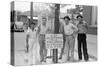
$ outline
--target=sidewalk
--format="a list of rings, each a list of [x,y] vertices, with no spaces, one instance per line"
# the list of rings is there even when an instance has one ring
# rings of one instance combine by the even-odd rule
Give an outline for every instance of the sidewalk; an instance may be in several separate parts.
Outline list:
[[[98,36],[94,35],[87,34],[87,45],[89,57],[89,61],[97,61],[97,37]],[[77,43],[77,37],[75,41],[76,42],[75,45],[74,60],[74,62],[80,62],[78,60],[78,56]],[[47,59],[47,62],[50,63],[51,62],[52,64],[52,59]],[[63,61],[65,60],[58,60],[58,63],[65,63]],[[85,62],[83,57],[82,63],[83,62]],[[60,49],[58,53],[60,54]],[[70,63],[70,62],[66,62],[69,63]],[[58,56],[59,56],[59,55],[58,54]],[[71,63],[72,63],[73,62],[71,62]],[[46,64],[46,63],[45,62],[45,64]]]
[[[90,59],[97,60],[97,47],[98,49],[97,44],[97,35],[93,35],[87,34],[87,46]],[[77,38],[76,41],[75,46],[75,50],[77,53]]]
[[[30,64],[27,64],[27,62],[26,58],[27,54],[25,52],[25,33],[16,33],[15,36],[16,41],[15,44],[16,42],[15,47],[16,47],[15,50],[15,64],[18,66],[25,66],[26,64],[26,66]],[[95,35],[89,35],[91,34],[87,35],[87,42],[88,46],[89,60],[92,61],[96,61],[97,59],[97,36]],[[74,56],[75,62],[78,62],[78,58],[77,49],[77,39],[75,45],[75,49]],[[46,60],[46,63],[41,63],[44,64],[49,64],[53,63],[52,60],[52,58],[50,58]],[[63,60],[58,60],[58,63],[63,63]],[[58,51],[59,56],[60,55],[60,51]],[[83,62],[85,61],[83,60],[82,60]],[[40,64],[40,63],[39,62],[39,64]]]

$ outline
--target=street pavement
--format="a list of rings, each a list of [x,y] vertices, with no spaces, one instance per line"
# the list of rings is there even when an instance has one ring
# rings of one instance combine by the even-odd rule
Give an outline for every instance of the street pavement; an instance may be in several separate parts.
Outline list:
[[[15,61],[15,65],[18,66],[25,66],[29,65],[27,58],[27,52],[26,54],[25,49],[26,51],[25,44],[26,39],[25,41],[26,38],[26,34],[22,32],[15,32],[14,36],[15,44],[14,43],[15,47],[15,59],[14,57]],[[89,56],[89,61],[96,61],[97,59],[97,47],[98,49],[97,44],[97,36],[95,35],[88,34],[87,37],[87,42],[88,46],[87,44]],[[77,52],[78,54],[77,49],[77,40],[76,38],[75,45],[74,59],[73,63],[74,62],[79,62],[78,60],[78,56]],[[49,64],[53,63],[52,60],[52,58],[47,58],[46,63],[45,62],[41,63],[37,63],[40,64]],[[57,61],[59,62],[57,63],[64,63],[63,61],[65,60],[62,59]],[[59,48],[58,55],[59,57],[60,54],[60,50]],[[50,51],[48,51],[49,54],[47,55],[50,55]],[[84,62],[84,60],[80,61],[83,62]],[[65,63],[70,63],[71,62],[67,62]]]

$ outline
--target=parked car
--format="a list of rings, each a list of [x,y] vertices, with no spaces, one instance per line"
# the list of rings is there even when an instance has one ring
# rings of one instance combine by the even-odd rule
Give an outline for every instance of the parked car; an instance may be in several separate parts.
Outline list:
[[[24,23],[20,21],[16,21],[14,25],[15,26],[14,29],[15,32],[24,32],[23,27]]]

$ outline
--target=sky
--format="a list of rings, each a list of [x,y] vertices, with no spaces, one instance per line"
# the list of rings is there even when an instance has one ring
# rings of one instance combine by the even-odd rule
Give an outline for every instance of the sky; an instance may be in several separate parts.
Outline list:
[[[26,11],[30,11],[30,2],[25,2],[17,1],[19,2],[15,2],[15,10],[21,11],[22,12]],[[41,11],[45,9],[49,10],[48,6],[45,6],[49,4],[44,3],[33,3],[33,8],[34,6],[33,10],[41,10]],[[70,5],[68,6],[69,5],[65,6],[65,7],[60,9],[61,13],[62,12],[64,13],[68,10],[66,9],[75,8],[75,5]],[[43,8],[38,8],[38,7],[42,7]]]
[[[27,11],[31,10],[30,9],[30,2],[15,2],[15,10],[22,11],[22,12]],[[44,3],[33,3],[33,10],[36,9],[34,10],[39,10],[48,9],[48,6],[45,6],[48,4]],[[38,8],[38,7],[42,7],[43,8]]]
[[[22,11],[22,12],[27,11],[31,10],[30,9],[30,2],[23,2],[19,1],[21,2],[15,2],[15,10]]]

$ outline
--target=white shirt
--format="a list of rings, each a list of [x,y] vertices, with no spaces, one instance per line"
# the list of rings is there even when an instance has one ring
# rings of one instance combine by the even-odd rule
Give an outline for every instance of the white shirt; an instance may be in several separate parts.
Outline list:
[[[32,29],[28,28],[28,30],[26,34],[30,35],[29,36],[29,39],[35,39],[36,37],[36,32],[37,32],[35,28],[32,32]]]
[[[47,26],[40,25],[40,34],[46,34],[47,32]]]
[[[64,24],[64,34],[68,35],[72,35],[74,31],[77,31],[78,29],[74,24],[70,23],[68,25]]]

